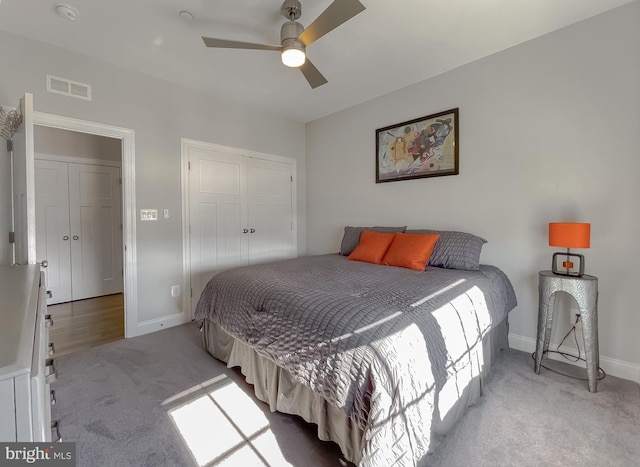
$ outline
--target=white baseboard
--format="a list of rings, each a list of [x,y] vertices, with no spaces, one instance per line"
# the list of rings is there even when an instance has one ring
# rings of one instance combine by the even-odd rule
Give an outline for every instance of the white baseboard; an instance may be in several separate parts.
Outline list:
[[[640,384],[640,365],[633,363],[607,357],[600,355],[600,366],[607,374],[636,382]],[[509,346],[514,349],[533,353],[536,349],[536,339],[514,334],[509,334]],[[573,363],[556,354],[551,353],[547,356],[554,360],[560,360],[567,363]],[[559,351],[575,354],[575,349],[570,347],[562,346]],[[552,343],[549,347],[554,349],[558,346]],[[579,366],[578,362],[573,364]]]
[[[190,321],[190,319],[185,312],[145,321],[137,324],[136,328],[126,338],[134,337],[146,334],[186,323]]]

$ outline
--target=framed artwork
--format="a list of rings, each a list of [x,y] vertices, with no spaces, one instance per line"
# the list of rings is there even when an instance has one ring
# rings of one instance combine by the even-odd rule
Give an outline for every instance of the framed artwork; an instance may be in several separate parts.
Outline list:
[[[458,127],[458,108],[382,128],[376,130],[376,183],[438,176],[455,175],[459,174]]]

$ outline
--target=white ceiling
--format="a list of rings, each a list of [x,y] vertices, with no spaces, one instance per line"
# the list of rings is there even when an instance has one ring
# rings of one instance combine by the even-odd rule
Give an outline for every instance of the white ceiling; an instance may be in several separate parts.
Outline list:
[[[279,45],[280,27],[285,20],[280,14],[281,0],[2,0],[0,4],[0,29],[58,46],[217,96],[249,103],[301,122],[308,122],[417,82],[629,2],[622,0],[361,0],[367,9],[308,47],[307,56],[328,80],[327,84],[312,90],[300,72],[283,66],[278,53],[272,51],[211,49],[204,46],[201,36]],[[298,21],[307,27],[333,0],[302,0],[302,16]],[[55,6],[61,3],[73,5],[81,14],[74,22],[56,15]],[[194,20],[186,21],[178,15],[183,10],[191,12]]]

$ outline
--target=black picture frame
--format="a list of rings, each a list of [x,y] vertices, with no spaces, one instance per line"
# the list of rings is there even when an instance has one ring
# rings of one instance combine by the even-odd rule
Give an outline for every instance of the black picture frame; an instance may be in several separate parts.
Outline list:
[[[459,174],[459,109],[455,108],[382,128],[376,130],[376,183],[380,183],[421,178],[455,175]]]

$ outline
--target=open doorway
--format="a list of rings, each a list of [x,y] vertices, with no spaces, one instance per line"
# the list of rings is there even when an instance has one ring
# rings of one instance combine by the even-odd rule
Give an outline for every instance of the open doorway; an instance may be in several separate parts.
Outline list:
[[[51,336],[56,344],[56,354],[61,355],[124,338],[124,314],[122,189],[121,178],[122,156],[122,141],[117,138],[45,126],[34,125],[36,231],[36,257],[38,262],[47,261],[48,310],[56,324],[51,330]]]
[[[135,149],[135,132],[130,129],[63,116],[34,111],[32,121],[33,125],[68,130],[86,134],[103,136],[116,139],[120,141],[122,165],[121,169],[122,183],[121,187],[123,230],[122,236],[124,248],[123,268],[124,280],[124,295],[125,337],[129,338],[149,332],[143,324],[138,321],[137,297],[136,228]],[[35,262],[35,228],[34,226],[33,254]],[[35,211],[33,215],[35,225]]]
[[[21,116],[20,123],[7,148],[10,157],[11,193],[9,224],[12,230],[10,237],[12,244],[9,253],[11,257],[11,264],[36,264],[35,184],[34,129],[35,125],[115,138],[121,142],[122,174],[122,236],[124,243],[123,261],[124,293],[125,337],[133,337],[157,330],[157,323],[139,322],[137,304],[137,272],[136,215],[135,158],[135,134],[134,130],[75,118],[35,111],[33,107],[33,96],[26,92],[21,99],[18,108]]]

